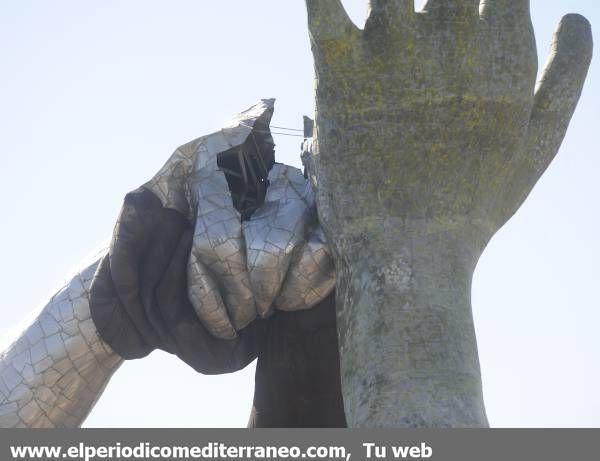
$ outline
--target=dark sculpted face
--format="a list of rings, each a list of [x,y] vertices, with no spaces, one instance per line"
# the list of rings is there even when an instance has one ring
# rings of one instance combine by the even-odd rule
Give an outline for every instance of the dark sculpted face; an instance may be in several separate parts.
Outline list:
[[[268,182],[268,173],[275,162],[275,145],[268,126],[257,124],[251,134],[242,146],[226,151],[218,155],[218,164],[221,170],[225,173],[234,206],[241,214],[242,220],[247,220],[264,203]]]

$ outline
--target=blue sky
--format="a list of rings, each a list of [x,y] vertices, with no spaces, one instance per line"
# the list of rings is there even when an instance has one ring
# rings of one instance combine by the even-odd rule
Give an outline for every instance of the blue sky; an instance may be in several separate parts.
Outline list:
[[[303,0],[222,0],[215,2],[184,0],[95,0],[23,0],[0,2],[0,38],[4,51],[0,71],[0,152],[1,164],[0,199],[2,212],[0,284],[3,298],[0,308],[0,331],[6,338],[31,311],[43,303],[77,263],[109,236],[124,195],[150,178],[178,145],[217,129],[229,116],[262,98],[278,98],[273,124],[301,128],[302,114],[313,114],[313,73]],[[578,109],[559,155],[516,216],[495,236],[480,261],[473,284],[473,303],[488,415],[492,426],[528,427],[600,426],[600,269],[600,166],[598,132],[600,125],[600,69],[595,59]],[[173,357],[157,351],[146,359],[126,363],[117,373],[86,423],[87,427],[244,426],[249,414],[253,389],[253,366],[232,376],[210,377],[198,375]],[[600,3],[596,0],[531,0],[542,68],[554,29],[563,13],[582,12],[600,31]],[[299,166],[299,138],[276,137],[278,160]],[[355,22],[362,24],[367,0],[344,1]]]

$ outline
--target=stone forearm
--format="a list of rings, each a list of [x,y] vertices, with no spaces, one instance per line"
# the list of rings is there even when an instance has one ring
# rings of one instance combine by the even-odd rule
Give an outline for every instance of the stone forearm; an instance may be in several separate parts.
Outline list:
[[[90,315],[89,300],[89,287],[97,266],[96,261],[72,278],[70,282],[55,294],[36,319],[27,329],[0,357],[0,427],[60,427],[75,428],[80,426],[96,402],[110,378],[123,361],[99,336]]]
[[[336,265],[338,274],[337,289],[338,330],[341,361],[341,376],[345,410],[349,427],[486,427],[487,423],[483,402],[477,348],[470,303],[471,278],[480,250],[473,233],[454,234],[437,232],[434,225],[425,225],[408,228],[397,222],[382,220],[363,224],[370,229],[368,243],[361,239],[356,224],[351,226],[357,233],[337,236],[343,248],[338,248]]]

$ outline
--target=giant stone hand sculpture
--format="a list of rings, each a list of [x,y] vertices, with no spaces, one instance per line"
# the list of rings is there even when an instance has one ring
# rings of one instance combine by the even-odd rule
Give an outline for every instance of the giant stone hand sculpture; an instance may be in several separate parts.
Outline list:
[[[316,75],[316,140],[312,148],[312,180],[316,186],[320,221],[333,248],[337,274],[337,302],[342,388],[348,426],[374,427],[437,426],[487,426],[470,300],[471,278],[477,262],[489,239],[517,210],[558,151],[581,92],[592,54],[592,39],[589,23],[579,15],[566,15],[557,30],[548,64],[536,86],[537,58],[528,0],[461,0],[429,0],[422,11],[414,12],[412,0],[370,0],[370,11],[363,31],[352,24],[339,0],[306,0]]]

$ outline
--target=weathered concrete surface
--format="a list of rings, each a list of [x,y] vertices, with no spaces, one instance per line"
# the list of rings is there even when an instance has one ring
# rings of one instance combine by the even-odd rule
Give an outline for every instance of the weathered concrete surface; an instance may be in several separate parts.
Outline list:
[[[334,251],[337,274],[337,304],[343,397],[349,427],[442,427],[487,426],[470,300],[471,280],[477,261],[490,238],[516,211],[558,151],[581,92],[593,51],[590,24],[580,15],[567,15],[559,26],[546,69],[536,87],[537,56],[528,0],[486,0],[479,9],[478,0],[430,0],[422,12],[413,12],[413,0],[373,0],[363,31],[352,24],[339,0],[306,0],[316,74],[316,127],[311,176],[316,186],[320,220]]]

